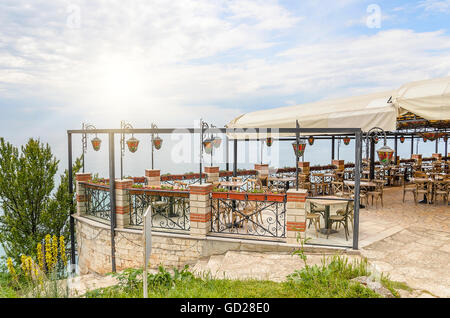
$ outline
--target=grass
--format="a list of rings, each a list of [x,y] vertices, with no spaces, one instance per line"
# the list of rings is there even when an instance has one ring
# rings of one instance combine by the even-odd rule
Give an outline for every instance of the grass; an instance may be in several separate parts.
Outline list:
[[[174,270],[173,274],[160,266],[158,274],[148,274],[148,293],[150,298],[325,298],[377,298],[381,296],[357,282],[350,281],[354,277],[370,275],[366,260],[349,262],[347,258],[342,256],[335,256],[325,261],[320,265],[308,266],[289,275],[286,281],[282,282],[264,281],[251,279],[243,280],[217,279],[207,275],[196,277],[186,267],[181,271]],[[142,281],[142,270],[129,269],[115,276],[121,281],[118,285],[90,291],[84,296],[90,298],[143,298]],[[393,288],[398,286],[385,277],[384,279]]]

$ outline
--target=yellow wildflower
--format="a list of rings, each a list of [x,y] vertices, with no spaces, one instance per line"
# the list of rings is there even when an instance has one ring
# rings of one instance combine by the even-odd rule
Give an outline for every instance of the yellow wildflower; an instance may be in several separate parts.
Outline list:
[[[25,276],[28,276],[27,261],[27,257],[25,255],[21,255],[21,266],[23,273],[24,271]]]
[[[50,271],[53,267],[53,263],[52,260],[53,260],[52,256],[51,243],[51,237],[48,233],[45,238],[45,260],[47,265],[47,269]]]
[[[58,264],[57,263],[58,257],[58,239],[56,235],[53,235],[52,242],[52,260],[54,265]]]
[[[43,244],[39,243],[37,245],[37,256],[39,268],[42,270],[44,270],[44,257],[42,249],[42,245]]]
[[[7,267],[9,272],[15,281],[16,279],[17,281],[17,275],[11,258],[8,258],[7,261]]]
[[[60,236],[60,250],[61,258],[64,264],[64,266],[67,266],[67,257],[66,253],[65,248],[64,236]]]

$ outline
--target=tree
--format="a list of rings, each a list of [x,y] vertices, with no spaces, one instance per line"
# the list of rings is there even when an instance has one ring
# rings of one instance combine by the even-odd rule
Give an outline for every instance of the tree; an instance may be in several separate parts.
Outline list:
[[[68,170],[60,178],[60,183],[55,192],[55,176],[57,172],[59,161],[54,157],[48,144],[44,144],[37,140],[30,138],[27,144],[21,147],[21,151],[0,137],[0,202],[3,212],[0,218],[0,241],[7,256],[19,262],[21,254],[35,256],[37,243],[42,242],[46,234],[65,236],[65,242],[69,242],[69,228],[70,204],[73,199],[68,190]],[[73,174],[81,169],[81,161],[79,157],[74,164]]]

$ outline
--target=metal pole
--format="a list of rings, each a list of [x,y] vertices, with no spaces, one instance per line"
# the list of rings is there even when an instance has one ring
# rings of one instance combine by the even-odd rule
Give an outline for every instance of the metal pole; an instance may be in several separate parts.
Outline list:
[[[114,133],[109,133],[109,178],[110,190],[109,188],[110,196],[110,210],[111,216],[110,214],[111,245],[111,256],[112,272],[116,272],[115,251],[115,238],[116,216],[116,207],[115,184],[115,169],[114,146]]]
[[[372,136],[369,138],[370,146],[370,180],[372,180],[374,179],[375,163],[375,144]]]
[[[394,152],[395,150],[394,154],[395,164],[397,164],[397,163],[396,159],[398,155],[398,144],[397,133],[395,133],[394,140],[394,149],[395,147]]]
[[[362,133],[358,131],[355,135],[355,176],[354,199],[354,220],[353,243],[353,249],[358,250],[359,230],[359,225],[360,193],[360,174],[362,146]]]
[[[411,158],[414,153],[414,136],[412,133],[411,138]]]
[[[332,136],[331,139],[331,149],[332,147],[331,154],[331,159],[334,160],[335,158],[335,136]]]
[[[438,146],[439,138],[436,138],[435,147],[435,153],[438,153]]]
[[[70,203],[70,229],[71,251],[71,272],[74,273],[75,271],[75,263],[76,265],[75,257],[76,259],[75,252],[75,228],[74,219],[72,216],[74,212],[73,191],[73,179],[72,174],[73,176],[72,159],[72,134],[68,132],[68,181],[69,185]]]
[[[444,150],[445,148],[444,153],[445,151],[444,156],[448,156],[448,138],[446,141],[444,138]]]
[[[297,129],[296,134],[296,190],[298,190],[299,178],[299,173],[298,168],[299,158],[298,154],[299,144],[299,132]],[[298,130],[299,126],[298,120],[296,120],[296,121],[296,127]]]
[[[237,139],[234,139],[234,150],[233,155],[234,159],[233,157],[234,162],[233,163],[233,176],[236,177],[237,175]]]
[[[153,171],[154,168],[154,151],[153,140],[153,136],[152,134],[152,138],[151,151],[151,167]]]
[[[228,171],[229,171],[229,140],[227,135],[225,135],[225,145],[226,159],[226,163],[225,170]],[[226,177],[227,182],[229,179],[228,174]]]
[[[200,180],[200,184],[202,184],[202,164],[203,146],[203,123],[201,118],[200,121],[200,128],[201,126],[200,135],[200,162],[199,166],[200,172],[199,170]]]

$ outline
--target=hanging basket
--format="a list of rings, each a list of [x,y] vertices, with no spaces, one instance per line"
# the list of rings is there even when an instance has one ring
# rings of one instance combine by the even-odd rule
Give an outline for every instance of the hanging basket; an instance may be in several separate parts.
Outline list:
[[[400,142],[403,143],[404,143],[405,139],[405,136],[401,135],[403,136],[400,136]]]
[[[220,137],[216,136],[213,140],[213,145],[215,148],[219,148],[221,144],[222,140]]]
[[[158,136],[154,138],[152,142],[153,142],[153,145],[157,151],[158,150],[161,149],[162,144],[163,140]]]
[[[267,138],[266,139],[266,144],[268,147],[272,147],[271,146],[273,143],[273,138],[269,137]]]
[[[350,142],[350,138],[347,136],[343,138],[343,141],[345,145],[348,145]]]
[[[93,148],[95,151],[99,151],[101,146],[101,139],[97,137],[95,137],[95,138],[91,140],[91,141]]]
[[[314,137],[312,136],[311,135],[308,139],[308,141],[309,145],[313,145],[314,143]]]
[[[381,164],[385,165],[389,165],[392,161],[394,153],[394,150],[387,146],[384,146],[378,150],[377,151],[378,157]]]
[[[213,146],[213,140],[211,139],[206,139],[203,143],[204,148],[206,153],[209,154],[213,153],[212,152]]]
[[[131,137],[131,138],[127,140],[127,145],[130,152],[135,153],[137,151],[139,143],[139,140],[133,137]]]
[[[297,154],[298,152],[298,157],[302,157],[304,153],[306,147],[306,143],[304,141],[300,141],[297,149],[297,145],[296,142],[292,143],[293,148],[294,152],[294,154]]]

